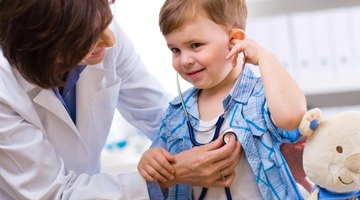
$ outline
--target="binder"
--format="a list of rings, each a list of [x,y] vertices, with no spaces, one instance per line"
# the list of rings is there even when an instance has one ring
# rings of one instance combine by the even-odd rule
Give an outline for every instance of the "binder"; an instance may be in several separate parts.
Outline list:
[[[300,87],[306,92],[310,92],[315,89],[316,89],[317,85],[313,83],[318,77],[318,73],[316,68],[314,68],[315,63],[313,58],[314,52],[314,46],[312,43],[312,39],[313,35],[311,33],[311,26],[309,22],[312,19],[309,17],[309,13],[296,13],[291,15],[290,14],[291,28],[290,26],[293,36],[294,50],[294,59],[295,65],[298,71],[297,79]]]
[[[329,19],[329,12],[325,10],[326,11],[320,11],[312,12],[308,14],[309,20],[310,25],[308,30],[311,36],[310,40],[312,45],[313,53],[312,60],[313,58],[313,77],[319,90],[322,89],[328,90],[332,88],[333,80],[337,73],[334,62],[334,54],[333,49],[335,48],[332,43],[332,39],[329,33],[331,31],[330,28],[331,21]]]
[[[269,48],[272,53],[278,58],[280,62],[285,68],[292,76],[296,81],[298,77],[295,76],[298,74],[297,68],[294,61],[294,45],[291,40],[293,40],[290,25],[291,27],[291,22],[288,15],[276,15],[276,16],[269,18],[269,22],[267,24],[269,35]]]
[[[253,40],[263,47],[269,50],[270,50],[269,35],[268,22],[268,18],[264,18],[258,17],[260,18],[253,19],[249,19],[247,23],[246,32],[246,37],[251,39]],[[259,68],[256,66],[250,66],[252,70],[256,75],[261,76]]]
[[[354,64],[355,63],[353,59],[352,53],[353,51],[351,47],[351,28],[350,30],[351,25],[350,20],[351,16],[349,13],[349,9],[345,8],[341,8],[339,9],[329,10],[329,23],[330,29],[329,34],[331,38],[332,51],[334,52],[334,62],[336,75],[335,80],[340,88],[341,89],[346,89],[351,86],[351,84],[355,78],[359,77],[354,72],[356,68]]]
[[[359,23],[360,13],[360,6],[357,7],[351,8],[350,8],[348,13],[350,14],[349,21],[350,26],[349,31],[349,36],[352,60],[353,62],[352,66],[353,74],[353,79],[356,80],[354,84],[358,86],[359,89],[360,85],[360,79],[358,78],[360,73],[360,27]]]

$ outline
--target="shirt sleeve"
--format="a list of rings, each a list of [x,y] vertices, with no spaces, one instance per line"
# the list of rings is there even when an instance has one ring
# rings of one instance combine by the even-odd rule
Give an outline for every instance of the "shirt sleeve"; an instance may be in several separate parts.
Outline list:
[[[160,147],[165,149],[168,150],[167,147],[167,142],[168,138],[167,134],[171,133],[170,132],[167,128],[166,124],[167,114],[164,114],[161,121],[159,130],[158,131],[155,138],[154,139],[151,145],[151,149],[153,147]],[[170,107],[169,107],[166,113],[169,113]]]
[[[150,199],[151,200],[158,200],[167,199],[168,195],[168,191],[170,191],[166,188],[167,189],[161,189],[159,184],[156,182],[147,182],[147,186]]]
[[[121,87],[119,93],[119,100],[118,109],[127,121],[145,134],[149,139],[154,140],[160,124],[161,117],[168,105],[170,95],[166,93],[162,86],[148,70],[144,65],[129,39],[116,23],[114,23],[114,30],[118,42],[115,47],[116,54],[115,57],[116,72],[121,80]]]
[[[281,143],[293,143],[300,139],[301,137],[301,135],[298,129],[298,128],[289,131],[278,128],[273,122],[271,118],[271,114],[266,102],[265,101],[263,108],[263,115],[265,119],[266,125],[272,136],[272,137],[276,138],[277,141]]]

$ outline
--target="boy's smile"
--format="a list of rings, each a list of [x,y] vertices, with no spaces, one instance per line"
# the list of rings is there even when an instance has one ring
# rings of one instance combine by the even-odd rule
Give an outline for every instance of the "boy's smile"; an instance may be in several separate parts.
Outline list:
[[[201,76],[201,71],[202,73],[205,69],[204,67],[203,69],[197,70],[193,70],[189,72],[186,73],[186,75],[190,77],[192,80],[195,80],[199,77],[197,76]]]
[[[188,21],[178,29],[166,35],[165,38],[169,48],[173,54],[173,59],[172,61],[174,69],[187,81],[192,84],[197,88],[202,89],[219,89],[227,82],[227,77],[232,73],[237,73],[231,65],[229,61],[226,57],[229,52],[230,39],[227,30],[224,26],[219,25],[207,18],[200,15],[192,20]],[[234,83],[232,80],[231,85]]]

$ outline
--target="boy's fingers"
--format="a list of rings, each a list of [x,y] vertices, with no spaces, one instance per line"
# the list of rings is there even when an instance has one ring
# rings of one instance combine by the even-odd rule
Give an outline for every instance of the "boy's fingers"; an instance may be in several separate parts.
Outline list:
[[[232,66],[235,67],[237,66],[237,60],[238,56],[234,56],[232,59]]]
[[[163,150],[162,152],[163,154],[166,158],[169,163],[170,161],[170,163],[175,161],[175,157],[168,152],[169,151]]]
[[[165,181],[175,178],[174,177],[174,176],[168,172],[165,168],[163,168],[159,165],[153,166],[155,165],[151,166],[154,168],[148,170],[152,170],[150,171],[150,175],[160,181],[166,182]]]
[[[243,46],[243,45],[240,44],[241,40],[240,42],[233,42],[231,46],[231,49],[227,57],[228,58],[232,56],[233,55],[238,54],[244,51],[245,50]]]
[[[164,150],[164,151],[160,152],[162,153],[161,155],[157,155],[156,158],[157,161],[161,168],[165,168],[163,169],[167,170],[167,173],[172,174],[176,173],[174,168],[171,164],[170,162],[173,162],[174,158],[171,154]]]
[[[156,182],[157,180],[150,176],[146,171],[147,170],[141,169],[139,169],[140,174],[143,176],[146,181],[152,182]]]
[[[235,55],[239,54],[238,53],[235,49],[232,49],[226,57],[226,59],[229,59]]]
[[[155,157],[155,160],[152,161],[151,166],[159,173],[164,177],[167,179],[173,179],[174,177],[173,173],[175,172],[172,165],[162,156]]]
[[[159,174],[159,170],[154,169],[152,166],[148,166],[146,169],[146,171],[148,175],[156,180],[164,182],[167,181],[166,177],[164,177],[160,172]]]

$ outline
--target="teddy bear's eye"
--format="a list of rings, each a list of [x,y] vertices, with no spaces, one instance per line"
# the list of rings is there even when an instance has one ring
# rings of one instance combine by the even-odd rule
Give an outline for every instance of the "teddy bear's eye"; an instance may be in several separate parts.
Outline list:
[[[336,149],[337,152],[339,153],[343,153],[343,148],[341,146],[337,146]]]

